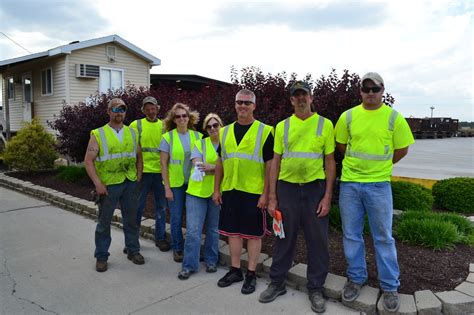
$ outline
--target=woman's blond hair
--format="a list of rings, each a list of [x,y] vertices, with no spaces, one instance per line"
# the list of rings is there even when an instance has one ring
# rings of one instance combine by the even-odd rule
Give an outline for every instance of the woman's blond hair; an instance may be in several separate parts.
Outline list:
[[[176,128],[177,126],[175,122],[174,121],[176,115],[176,111],[179,109],[185,110],[189,118],[187,129],[196,130],[195,125],[198,123],[199,119],[199,113],[196,111],[191,111],[188,105],[181,103],[176,103],[168,112],[166,117],[163,121],[164,129],[166,132]]]
[[[208,123],[211,119],[215,119],[219,123],[220,127],[223,127],[223,123],[221,119],[217,114],[213,113],[209,113],[204,119],[202,127],[203,130],[207,132],[207,130],[206,128]]]

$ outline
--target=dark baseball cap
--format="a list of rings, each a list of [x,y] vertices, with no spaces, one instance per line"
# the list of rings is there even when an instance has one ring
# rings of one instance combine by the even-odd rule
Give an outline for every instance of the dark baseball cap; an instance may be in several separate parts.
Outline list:
[[[295,81],[290,88],[290,94],[292,95],[298,90],[302,90],[308,93],[308,94],[312,94],[312,91],[310,86],[307,82],[301,81]]]

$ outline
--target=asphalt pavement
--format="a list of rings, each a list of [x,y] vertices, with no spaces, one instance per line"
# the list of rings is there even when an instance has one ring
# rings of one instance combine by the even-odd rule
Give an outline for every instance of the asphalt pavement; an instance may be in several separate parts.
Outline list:
[[[113,226],[108,271],[102,274],[95,271],[95,260],[93,256],[95,221],[64,210],[37,199],[0,187],[0,314],[278,314],[313,314],[306,293],[289,288],[287,294],[268,304],[258,303],[258,296],[267,287],[268,279],[259,278],[256,293],[245,296],[240,293],[241,283],[235,284],[227,288],[219,288],[216,283],[228,270],[221,266],[216,274],[207,274],[202,265],[200,272],[183,281],[176,278],[181,266],[173,261],[171,252],[161,253],[150,240],[140,239],[142,253],[146,261],[145,266],[134,265],[123,253],[123,231]],[[326,314],[359,314],[337,302],[328,300]]]

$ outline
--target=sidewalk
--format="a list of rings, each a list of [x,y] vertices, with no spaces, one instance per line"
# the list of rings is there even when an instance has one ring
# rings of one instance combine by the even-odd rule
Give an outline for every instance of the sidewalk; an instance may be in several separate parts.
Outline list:
[[[176,279],[181,265],[173,262],[171,252],[161,253],[150,240],[141,239],[142,252],[147,262],[142,266],[135,265],[122,254],[123,240],[123,231],[113,226],[108,271],[104,273],[96,273],[93,254],[95,221],[61,209],[40,200],[0,187],[0,314],[186,314],[313,314],[306,293],[289,288],[287,294],[268,304],[260,304],[257,299],[268,283],[268,279],[259,279],[256,292],[248,296],[240,294],[241,283],[222,289],[217,287],[216,282],[228,269],[220,267],[216,274],[208,274],[203,270],[184,282]],[[334,301],[327,301],[327,314],[355,314],[359,313]]]

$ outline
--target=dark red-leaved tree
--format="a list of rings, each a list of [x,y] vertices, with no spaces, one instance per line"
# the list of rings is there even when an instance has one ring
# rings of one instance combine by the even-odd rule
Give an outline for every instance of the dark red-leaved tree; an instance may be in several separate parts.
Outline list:
[[[267,124],[275,126],[278,122],[291,115],[293,111],[289,98],[289,88],[297,77],[295,73],[288,75],[284,72],[273,75],[269,73],[265,74],[257,67],[250,67],[244,68],[239,72],[232,66],[231,73],[231,79],[232,85],[224,87],[212,84],[199,90],[177,91],[175,87],[164,85],[159,85],[150,89],[141,87],[129,86],[124,89],[104,95],[93,95],[89,104],[65,105],[54,121],[48,123],[57,133],[59,152],[68,156],[74,161],[79,162],[83,160],[89,137],[90,131],[107,123],[108,119],[106,112],[107,102],[114,97],[121,97],[128,106],[125,124],[129,124],[135,119],[145,117],[141,112],[141,101],[145,96],[152,95],[157,99],[161,106],[159,117],[163,118],[172,105],[178,102],[184,103],[200,113],[201,119],[211,112],[217,113],[226,124],[235,120],[234,100],[236,92],[241,88],[246,88],[255,92],[257,100],[255,117]],[[358,75],[351,74],[345,69],[341,78],[337,76],[336,71],[332,70],[328,77],[322,76],[314,82],[310,73],[302,79],[313,85],[314,107],[317,112],[331,120],[335,124],[342,112],[360,103],[360,79]],[[391,106],[394,102],[393,97],[387,93],[384,101]],[[201,130],[200,123],[197,129]]]

